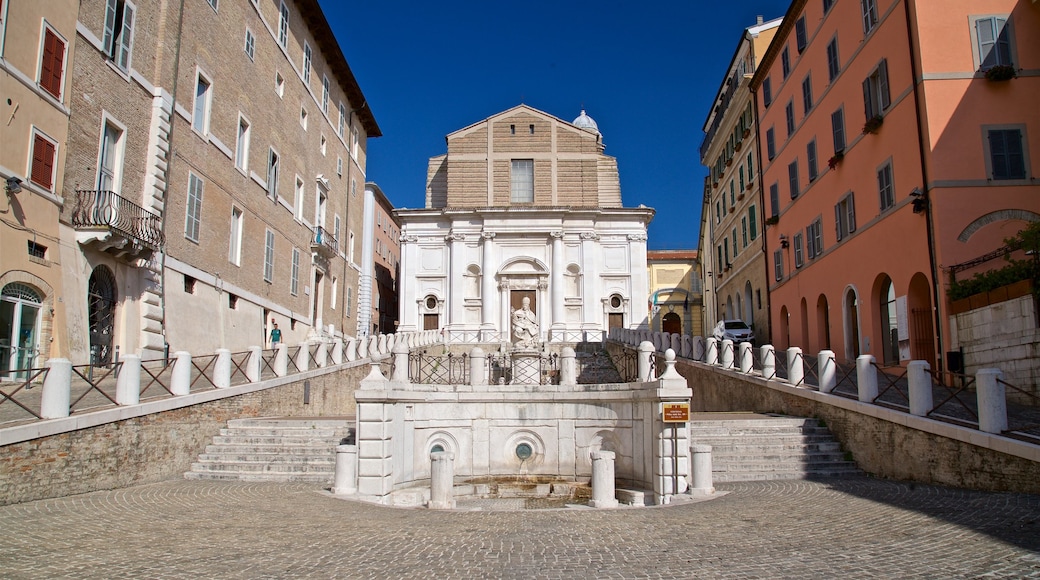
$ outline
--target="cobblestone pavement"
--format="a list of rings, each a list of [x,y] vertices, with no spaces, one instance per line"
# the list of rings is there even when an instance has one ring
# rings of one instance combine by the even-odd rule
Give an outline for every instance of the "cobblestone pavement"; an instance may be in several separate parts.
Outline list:
[[[439,511],[395,509],[336,499],[314,485],[173,481],[0,508],[0,578],[659,578],[1040,578],[1040,496],[975,492],[858,478],[820,482],[798,481],[720,484],[729,493],[711,501],[655,508],[530,510],[524,511]]]

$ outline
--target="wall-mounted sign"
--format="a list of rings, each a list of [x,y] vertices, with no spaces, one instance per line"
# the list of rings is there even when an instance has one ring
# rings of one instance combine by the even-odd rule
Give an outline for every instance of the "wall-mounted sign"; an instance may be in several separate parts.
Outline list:
[[[662,418],[665,423],[673,423],[688,422],[690,413],[689,403],[662,403]]]

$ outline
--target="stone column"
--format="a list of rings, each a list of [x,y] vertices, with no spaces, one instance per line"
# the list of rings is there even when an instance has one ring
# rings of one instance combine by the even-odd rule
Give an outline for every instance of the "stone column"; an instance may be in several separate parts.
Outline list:
[[[568,346],[561,349],[560,360],[561,365],[560,370],[560,385],[576,385],[576,354],[573,348]]]
[[[787,356],[788,382],[793,385],[800,385],[804,379],[804,361],[801,355],[803,351],[798,347],[790,347],[787,351]]]
[[[564,315],[564,252],[563,239],[564,233],[560,231],[554,231],[550,233],[552,240],[552,250],[550,280],[551,322],[551,330],[557,330],[561,331],[565,328]]]
[[[875,356],[865,354],[859,356],[856,361],[857,369],[858,397],[858,401],[872,403],[878,395],[877,370],[873,363],[876,361]]]
[[[775,351],[773,345],[767,345],[762,346],[760,350],[762,363],[762,377],[768,380],[775,378],[776,374]]]
[[[743,342],[738,345],[738,360],[740,372],[745,374],[750,373],[753,367],[753,356],[751,343]]]
[[[728,370],[733,368],[734,360],[734,350],[733,341],[729,339],[725,339],[722,341],[721,354],[721,365],[723,369]]]
[[[352,362],[357,359],[357,339],[353,338],[349,338],[346,344],[345,351],[347,361]]]
[[[713,336],[706,339],[707,346],[706,344],[705,362],[710,365],[715,365],[719,364],[718,341]]]
[[[308,342],[304,342],[299,344],[299,350],[296,359],[296,365],[301,373],[309,370],[310,357],[309,346]]]
[[[247,379],[250,383],[255,383],[260,381],[262,364],[262,348],[259,346],[252,346],[248,348],[249,354],[246,364],[245,372]]]
[[[409,348],[402,343],[395,346],[393,350],[394,362],[393,370],[391,378],[392,381],[405,383],[408,382]]]
[[[332,489],[332,493],[337,495],[346,494],[353,494],[357,492],[357,466],[358,454],[357,445],[338,445],[336,449],[336,455],[334,485]]]
[[[461,250],[462,242],[466,239],[464,234],[453,231],[444,237],[449,247],[448,280],[448,286],[447,309],[444,326],[450,328],[458,323],[462,323],[463,297],[462,285],[463,277],[463,270]]]
[[[618,506],[615,488],[615,470],[614,465],[615,453],[608,451],[596,451],[591,453],[592,465],[592,477],[591,481],[592,497],[588,505],[594,508],[614,508]]]
[[[493,243],[496,233],[485,231],[481,233],[482,243],[481,270],[481,332],[493,332],[496,327],[494,319],[494,313],[495,275],[497,270],[492,260]],[[481,338],[487,339],[487,336]]]
[[[231,353],[230,349],[217,349],[216,354],[216,358],[213,369],[213,382],[216,388],[226,388],[230,387],[231,368],[232,364]]]
[[[1003,373],[998,369],[982,369],[976,372],[976,385],[978,401],[979,419],[979,429],[984,432],[999,434],[1008,429],[1005,386],[998,380],[1003,378]]]
[[[191,354],[186,351],[178,351],[174,353],[175,360],[171,372],[171,382],[170,389],[172,394],[176,396],[188,395],[190,391],[192,365]]]
[[[335,338],[333,342],[332,360],[334,365],[338,365],[342,364],[343,360],[343,352],[344,342],[342,338]]]
[[[70,413],[72,365],[68,359],[55,358],[47,361],[46,366],[48,370],[42,388],[40,414],[42,419],[51,419],[68,417]]]
[[[931,377],[929,373],[930,365],[925,361],[913,360],[908,363],[907,372],[909,407],[910,413],[917,416],[925,416],[933,409],[933,398]]]
[[[453,464],[454,453],[443,451],[431,453],[431,497],[428,507],[432,509],[448,510],[456,508],[456,503],[453,490],[454,474]]]
[[[316,364],[319,369],[327,366],[328,354],[328,343],[323,340],[318,340],[316,343]]]
[[[486,386],[488,383],[488,373],[486,365],[487,354],[480,347],[474,347],[470,354],[470,386]]]
[[[713,486],[712,471],[712,447],[709,445],[695,444],[690,446],[692,457],[692,486],[690,490],[691,495],[698,496],[705,496],[714,494],[715,490]]]
[[[827,350],[823,350],[818,353],[818,360],[819,390],[824,393],[829,393],[833,391],[836,386],[836,372],[837,370],[835,358],[833,351]]]
[[[116,385],[116,403],[119,405],[135,405],[139,403],[140,397],[141,360],[139,355],[127,354],[121,357],[122,366],[118,375]]]
[[[653,344],[648,341],[642,341],[637,348],[638,354],[637,364],[638,376],[638,382],[647,382],[655,380],[654,371],[651,367],[650,362],[651,356],[655,350]]]

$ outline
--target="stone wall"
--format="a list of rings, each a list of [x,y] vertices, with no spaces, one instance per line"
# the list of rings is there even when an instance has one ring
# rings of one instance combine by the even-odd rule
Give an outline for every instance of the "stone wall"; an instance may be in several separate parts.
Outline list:
[[[691,412],[731,412],[736,411],[783,414],[821,419],[864,471],[878,477],[984,490],[1040,493],[1040,448],[1005,438],[885,408],[757,377],[683,360],[675,368],[687,379],[693,391]]]
[[[1035,298],[1030,294],[1024,296],[975,309],[953,316],[954,331],[958,344],[964,353],[965,373],[971,375],[983,368],[998,368],[1004,371],[1004,381],[1040,397],[1040,327],[1038,323]],[[1007,392],[1008,400],[1024,404],[1037,405],[1037,400],[1009,388]]]
[[[356,409],[354,394],[360,380],[371,370],[368,361],[360,361],[323,372],[317,372],[280,385],[183,407],[33,439],[0,447],[0,505],[123,487],[181,477],[229,419],[250,417],[293,416],[307,417],[328,416],[354,416]],[[309,404],[304,404],[305,381],[310,383]]]

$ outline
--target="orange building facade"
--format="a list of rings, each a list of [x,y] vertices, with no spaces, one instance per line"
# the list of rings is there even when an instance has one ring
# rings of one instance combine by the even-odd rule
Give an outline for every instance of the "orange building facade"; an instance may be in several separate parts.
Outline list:
[[[1040,112],[1035,95],[1040,94],[1040,36],[1026,32],[1040,29],[1040,5],[1010,0],[927,2],[908,0],[796,0],[790,7],[750,86],[755,94],[763,174],[762,184],[773,342],[779,349],[797,345],[809,354],[828,348],[846,362],[861,354],[874,354],[879,364],[898,365],[912,359],[929,361],[934,369],[945,367],[944,353],[957,349],[949,324],[948,268],[993,252],[1029,222],[1040,219],[1040,187],[1031,168],[1040,168]]]

